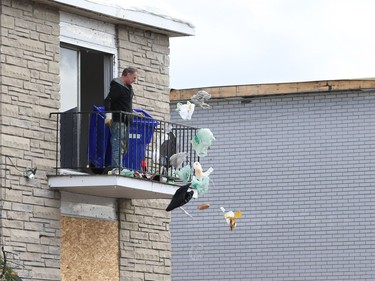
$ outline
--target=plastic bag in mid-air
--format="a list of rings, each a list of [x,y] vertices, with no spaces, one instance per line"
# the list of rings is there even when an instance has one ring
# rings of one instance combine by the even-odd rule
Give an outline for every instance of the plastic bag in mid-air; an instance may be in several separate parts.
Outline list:
[[[212,107],[208,104],[204,102],[212,97],[211,96],[208,92],[201,90],[196,93],[196,94],[191,97],[191,101],[196,104],[197,104],[204,109],[208,109]]]
[[[172,166],[176,169],[180,169],[182,166],[183,162],[185,162],[187,157],[187,153],[185,152],[181,152],[174,154],[170,157],[169,161],[171,166]]]
[[[184,167],[179,170],[178,170],[175,172],[178,177],[185,183],[189,182],[191,175],[191,166],[189,165],[185,165]]]
[[[195,108],[195,104],[191,103],[188,100],[186,104],[178,103],[177,102],[177,106],[176,111],[178,111],[180,115],[183,120],[191,120],[191,118]]]
[[[196,189],[198,193],[198,195],[202,195],[206,193],[208,189],[209,183],[209,177],[204,177],[200,178],[200,179],[195,176],[194,175],[191,184],[192,188]]]
[[[207,155],[208,148],[210,147],[215,138],[210,130],[211,129],[204,128],[206,129],[199,129],[197,133],[191,141],[193,148],[196,152],[198,156],[203,157]]]

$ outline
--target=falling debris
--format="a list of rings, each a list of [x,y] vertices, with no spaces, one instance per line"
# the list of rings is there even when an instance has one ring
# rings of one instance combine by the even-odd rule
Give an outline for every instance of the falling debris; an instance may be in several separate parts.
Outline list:
[[[199,162],[194,162],[193,167],[195,172],[195,176],[199,179],[203,178],[204,177],[209,177],[209,175],[213,172],[213,168],[211,167],[205,172],[203,172],[201,165]]]
[[[207,192],[209,184],[209,177],[203,177],[200,179],[199,179],[195,176],[194,175],[191,184],[192,187],[197,190],[198,194],[201,195],[205,194]]]
[[[197,133],[191,141],[193,148],[200,157],[203,157],[207,155],[208,148],[212,145],[212,141],[216,140],[215,139],[215,138],[210,130],[211,129],[206,128],[204,129],[199,129]]]
[[[201,90],[196,93],[196,94],[191,97],[191,101],[196,104],[203,108],[204,109],[208,109],[212,107],[208,104],[204,102],[212,97],[211,96],[208,92]]]
[[[189,202],[192,198],[194,194],[194,191],[190,190],[189,192],[190,183],[186,184],[186,185],[179,187],[173,196],[167,208],[166,207],[166,211],[171,211],[174,209],[182,206]]]
[[[188,100],[186,104],[178,103],[177,102],[177,106],[176,111],[178,111],[180,116],[183,120],[191,120],[191,118],[195,108],[195,104],[191,103]]]
[[[204,210],[209,208],[210,206],[210,204],[208,203],[203,203],[199,205],[198,205],[197,209],[200,210]]]
[[[191,166],[189,165],[185,165],[184,167],[179,170],[178,170],[175,172],[179,179],[180,179],[185,183],[189,182],[191,177]]]
[[[227,211],[222,207],[220,207],[220,208],[224,214],[224,216],[228,225],[230,226],[230,230],[233,231],[236,226],[236,221],[234,220],[242,217],[242,215],[241,211],[238,211],[235,213],[232,211],[225,212]]]
[[[187,215],[191,218],[194,219],[194,217],[182,207],[179,207],[179,209],[180,209]]]
[[[185,152],[181,152],[174,154],[170,157],[169,161],[170,165],[174,167],[175,169],[179,169],[181,168],[183,163],[185,162],[187,157],[187,153]]]
[[[195,173],[195,175],[194,175],[191,183],[192,187],[196,189],[197,190],[199,195],[202,195],[206,193],[208,189],[209,183],[210,181],[209,176],[213,170],[213,168],[209,168],[206,172],[203,172],[202,169],[201,164],[198,162],[194,162],[193,166]]]

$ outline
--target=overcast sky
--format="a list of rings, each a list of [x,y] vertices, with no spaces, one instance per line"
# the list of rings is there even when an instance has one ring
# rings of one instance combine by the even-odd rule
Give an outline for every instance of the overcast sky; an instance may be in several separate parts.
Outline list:
[[[215,0],[162,0],[177,12],[182,17],[195,25],[196,36],[171,38],[170,71],[170,87],[178,89],[215,86],[310,81],[333,79],[350,79],[375,77],[375,0],[235,0],[231,1]]]

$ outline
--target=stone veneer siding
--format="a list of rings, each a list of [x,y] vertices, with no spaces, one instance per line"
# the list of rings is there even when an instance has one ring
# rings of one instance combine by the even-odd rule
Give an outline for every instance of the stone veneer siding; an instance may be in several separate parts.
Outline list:
[[[134,106],[144,109],[148,112],[155,118],[165,120],[169,120],[170,113],[169,112],[169,39],[166,35],[158,34],[153,32],[122,26],[118,26],[119,67],[119,73],[121,73],[124,67],[132,65],[139,69],[139,78],[137,83],[133,85],[135,93]]]
[[[9,262],[13,261],[15,269],[24,280],[60,280],[60,193],[49,190],[46,175],[54,172],[55,156],[54,122],[49,118],[49,113],[59,110],[59,11],[46,5],[24,0],[2,0],[0,6],[1,12],[0,23],[1,27],[0,112],[0,152],[2,168],[1,173],[1,245],[5,245]],[[164,211],[166,204],[165,200],[119,200],[120,240],[120,272],[121,280],[170,280],[170,259],[169,214]],[[133,65],[140,69],[140,77],[135,89],[136,95],[135,104],[151,113],[156,118],[169,119],[169,67],[169,36],[118,25],[119,65],[119,73],[125,66]],[[33,166],[38,167],[37,176],[34,180],[25,180],[20,171],[11,166],[5,155],[9,155],[19,170]],[[10,172],[5,172],[5,168],[9,168]]]
[[[160,281],[166,281],[171,280],[171,262],[169,225],[171,216],[165,210],[167,204],[166,200],[126,200],[119,200],[120,238],[120,280],[133,281],[151,280]],[[169,40],[167,36],[146,31],[118,25],[119,65],[119,73],[121,73],[124,67],[131,65],[136,66],[139,70],[139,80],[134,86],[135,95],[134,106],[144,109],[157,119],[169,120],[169,53]]]
[[[169,226],[170,218],[165,209],[166,205],[164,200],[120,200],[119,210],[120,218],[120,276],[122,281],[140,281],[145,280],[166,281],[171,280],[171,263],[170,240]]]
[[[14,268],[24,280],[60,280],[59,260],[60,228],[60,206],[59,193],[49,190],[47,182],[47,174],[52,172],[55,165],[55,141],[53,132],[54,124],[48,114],[53,111],[58,111],[59,105],[59,14],[57,10],[44,5],[38,5],[30,1],[16,0],[2,0],[0,6],[1,11],[0,22],[1,27],[0,112],[0,161],[2,165],[1,176],[1,243],[7,252],[8,264]],[[22,170],[32,166],[38,167],[36,179],[31,180],[25,179],[22,175]],[[17,169],[12,166],[9,160],[3,155],[9,155]],[[3,170],[9,168],[9,173]]]

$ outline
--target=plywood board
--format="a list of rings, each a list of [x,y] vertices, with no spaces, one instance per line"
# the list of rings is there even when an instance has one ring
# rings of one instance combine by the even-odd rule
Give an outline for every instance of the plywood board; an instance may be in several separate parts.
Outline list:
[[[111,281],[119,281],[119,259],[118,222],[114,221],[94,219],[79,218],[64,216],[61,219],[61,267],[62,281],[88,281],[92,280]]]

